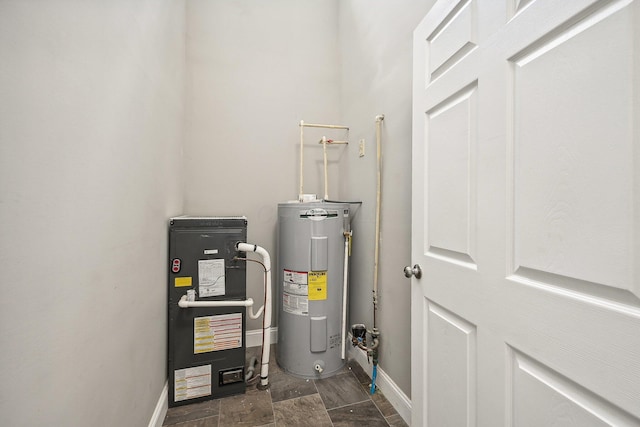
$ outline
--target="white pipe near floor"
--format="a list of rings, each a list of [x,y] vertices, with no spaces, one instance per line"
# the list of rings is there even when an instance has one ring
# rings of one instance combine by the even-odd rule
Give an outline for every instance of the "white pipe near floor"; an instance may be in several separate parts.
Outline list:
[[[236,246],[236,250],[243,252],[255,252],[262,257],[265,268],[265,281],[266,279],[263,329],[263,342],[261,368],[261,374],[260,385],[265,389],[268,385],[268,373],[271,338],[270,330],[271,326],[272,313],[271,262],[269,254],[265,249],[257,245],[239,242]]]
[[[348,233],[345,232],[345,245],[343,277],[343,297],[342,304],[343,302],[342,313],[342,348],[341,357],[343,361],[346,357],[347,322],[346,320],[347,314],[347,300],[348,294],[347,290],[348,278],[348,268],[349,246],[349,242],[350,232]]]
[[[376,125],[376,135],[377,157],[377,177],[376,206],[375,229],[374,265],[373,290],[373,327],[377,329],[377,324],[376,320],[378,284],[379,258],[380,232],[381,199],[381,180],[382,160],[381,137],[381,123],[384,119],[384,115],[379,115],[375,117]]]

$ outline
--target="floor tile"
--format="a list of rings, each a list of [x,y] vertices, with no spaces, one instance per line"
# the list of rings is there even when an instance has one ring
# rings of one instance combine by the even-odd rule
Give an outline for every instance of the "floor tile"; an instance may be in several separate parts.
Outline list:
[[[271,350],[269,368],[269,382],[270,386],[268,390],[257,390],[256,385],[257,381],[247,387],[245,394],[227,397],[169,409],[166,416],[164,425],[172,427],[227,427],[234,426],[257,427],[337,427],[384,426],[407,427],[407,423],[403,420],[379,389],[372,397],[369,393],[370,377],[360,364],[354,360],[349,360],[344,369],[330,378],[315,380],[301,379],[288,374],[277,365],[276,356],[276,346],[272,345]],[[261,347],[247,348],[246,362],[253,356],[261,358]]]
[[[335,408],[341,406],[347,405],[352,403],[361,402],[368,399],[368,397],[355,377],[350,371],[330,378],[315,380],[316,387],[327,409]]]
[[[220,400],[220,410],[219,427],[236,426],[262,426],[274,422],[271,398],[269,391],[260,391],[252,387],[248,389],[246,394],[228,397],[224,398]]]
[[[317,393],[317,390],[313,380],[301,379],[287,374],[282,371],[270,373],[270,390],[273,403],[274,402],[300,397]]]
[[[275,419],[275,423],[280,427],[307,427],[311,425],[314,427],[332,427],[332,424],[325,408],[322,400],[317,393],[312,395],[296,398],[274,403],[273,406]]]
[[[388,423],[390,427],[408,427],[408,425],[402,418],[399,414],[396,414],[385,418]]]
[[[371,384],[371,379],[359,363],[353,359],[349,359],[347,366],[356,377],[361,384]]]
[[[193,420],[179,423],[174,425],[174,427],[218,427],[218,422],[219,416],[210,417]]]
[[[334,409],[328,410],[328,412],[334,427],[353,427],[357,426],[378,427],[384,427],[388,426],[387,422],[382,415],[371,401],[367,401],[358,403]]]
[[[169,408],[166,415],[163,425],[174,425],[182,422],[204,418],[210,417],[219,414],[220,403],[220,399],[216,399],[203,402],[175,407]]]
[[[377,389],[374,394],[369,396],[374,403],[380,411],[384,417],[387,417],[396,414],[397,412],[381,391]]]
[[[371,380],[357,362],[353,361],[358,366],[350,366],[354,374],[359,380],[364,391],[375,404],[383,415],[386,417],[396,414],[397,412],[381,391],[378,388],[372,396],[370,393]]]

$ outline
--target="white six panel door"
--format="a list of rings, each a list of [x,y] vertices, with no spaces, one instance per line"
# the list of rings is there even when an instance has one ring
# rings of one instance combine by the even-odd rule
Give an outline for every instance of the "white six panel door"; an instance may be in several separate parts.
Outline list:
[[[412,426],[640,426],[640,1],[544,0],[438,1],[414,32],[413,183],[412,262],[422,265],[422,279],[412,279]]]

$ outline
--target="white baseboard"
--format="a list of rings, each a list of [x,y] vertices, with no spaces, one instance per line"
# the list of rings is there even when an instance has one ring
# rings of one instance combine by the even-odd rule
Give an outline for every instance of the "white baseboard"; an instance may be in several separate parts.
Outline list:
[[[262,329],[258,329],[256,330],[252,330],[246,331],[245,336],[245,342],[247,348],[252,347],[257,347],[262,345]],[[270,336],[272,336],[270,340],[271,344],[277,343],[277,327],[272,327]]]
[[[165,384],[158,400],[156,406],[149,423],[149,427],[161,427],[164,421],[168,408],[168,382],[165,382]]]
[[[383,393],[387,399],[407,424],[411,425],[411,401],[408,397],[396,384],[378,365],[377,374],[376,385]],[[366,353],[357,347],[349,346],[348,357],[358,362],[371,379],[372,373],[372,365],[368,363]],[[349,336],[349,343],[351,336]]]

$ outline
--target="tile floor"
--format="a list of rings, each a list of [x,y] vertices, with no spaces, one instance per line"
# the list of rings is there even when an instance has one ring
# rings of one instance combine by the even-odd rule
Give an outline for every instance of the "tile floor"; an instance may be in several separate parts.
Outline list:
[[[370,378],[356,361],[350,361],[342,372],[330,378],[318,380],[305,380],[286,374],[275,362],[275,348],[272,348],[269,374],[270,380],[270,389],[263,391],[257,390],[255,385],[248,387],[245,394],[216,399],[210,401],[177,407],[169,408],[163,425],[179,427],[216,427],[239,426],[271,427],[292,426],[317,427],[384,426],[408,426],[379,390],[372,396],[368,393]],[[259,347],[247,348],[247,359],[259,352]]]

